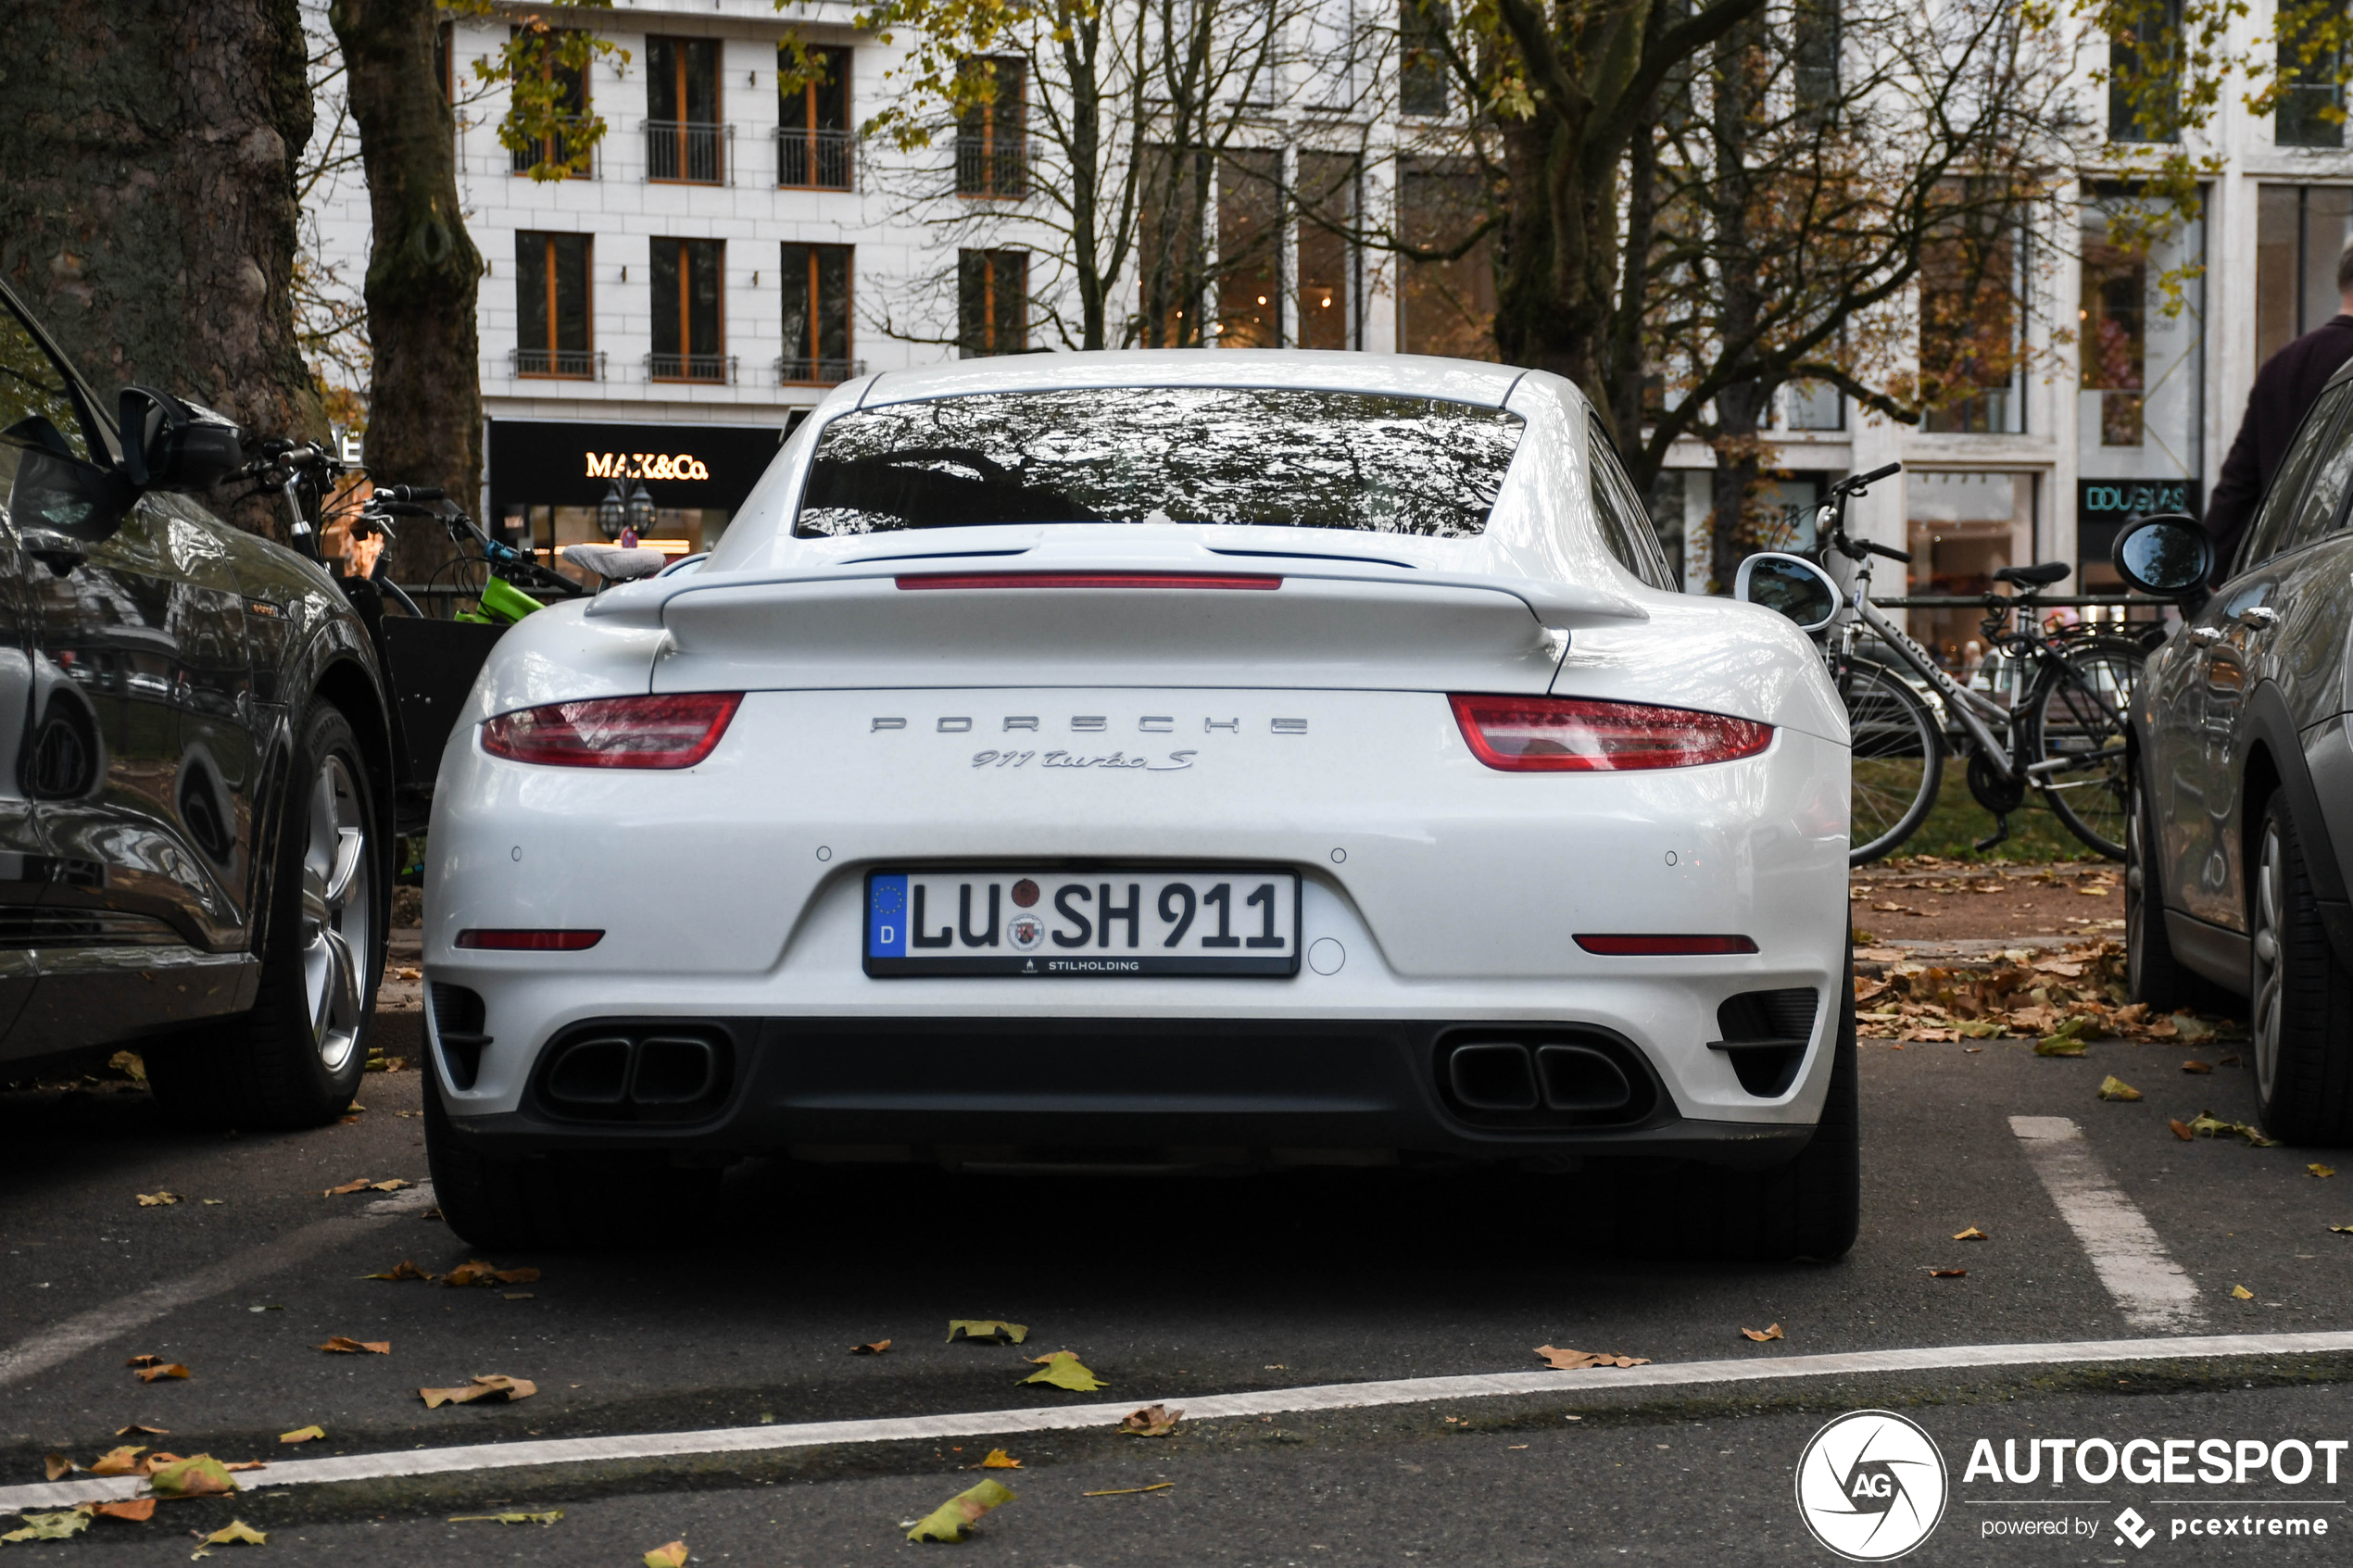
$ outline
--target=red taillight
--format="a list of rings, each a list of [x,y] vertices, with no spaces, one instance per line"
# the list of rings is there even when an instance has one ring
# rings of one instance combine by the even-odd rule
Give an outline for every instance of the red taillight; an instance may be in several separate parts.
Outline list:
[[[1741,935],[1578,935],[1574,940],[1588,953],[1605,956],[1698,956],[1741,954],[1754,954],[1759,950],[1752,938]]]
[[[698,764],[709,755],[725,731],[743,697],[741,693],[694,693],[595,699],[548,705],[499,715],[483,725],[483,747],[492,755],[514,760],[559,766],[677,770]]]
[[[551,929],[472,928],[459,931],[454,945],[460,948],[516,951],[580,951],[595,947],[605,933],[600,929]]]
[[[1738,718],[1652,705],[1571,698],[1455,696],[1449,699],[1471,751],[1488,767],[1507,771],[1628,771],[1686,766],[1747,758],[1764,750],[1771,739],[1771,726]]]
[[[904,574],[894,579],[900,590],[1046,589],[1068,588],[1091,589],[1193,589],[1276,590],[1283,580],[1278,574],[1047,571]]]

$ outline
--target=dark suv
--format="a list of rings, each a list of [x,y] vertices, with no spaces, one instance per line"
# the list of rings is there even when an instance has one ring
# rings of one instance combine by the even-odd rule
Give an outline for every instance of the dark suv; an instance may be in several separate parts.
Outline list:
[[[192,501],[242,464],[242,433],[220,415],[145,388],[122,392],[113,419],[16,298],[0,286],[0,1079],[18,1081],[130,1044],[141,1047],[157,1096],[183,1114],[250,1126],[317,1124],[344,1110],[359,1084],[387,929],[393,796],[387,713],[376,652],[346,595],[316,562],[224,523]]]

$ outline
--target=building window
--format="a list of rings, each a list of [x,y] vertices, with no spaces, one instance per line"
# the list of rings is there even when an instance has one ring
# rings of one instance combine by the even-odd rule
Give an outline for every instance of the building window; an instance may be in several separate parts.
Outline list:
[[[849,48],[825,46],[808,49],[810,64],[822,69],[822,79],[793,87],[780,86],[777,182],[780,187],[845,190],[851,188],[852,143],[849,115],[849,82],[853,53]],[[789,51],[780,44],[778,54],[779,82],[783,83],[793,69]]]
[[[2307,17],[2301,29],[2294,25],[2298,17],[2284,3],[2277,8],[2277,76],[2283,91],[2275,111],[2274,141],[2277,145],[2337,149],[2345,144],[2345,95],[2341,76],[2345,62],[2343,49],[2325,45],[2326,24],[2318,17]]]
[[[1497,296],[1490,235],[1478,232],[1487,220],[1482,182],[1476,171],[1408,160],[1399,173],[1399,229],[1408,248],[1402,259],[1397,298],[1399,346],[1403,352],[1492,360],[1498,357],[1492,332]]]
[[[851,358],[850,291],[852,248],[848,246],[786,244],[781,247],[784,354],[777,367],[783,383],[832,385],[848,380],[858,373]]]
[[[1210,165],[1207,153],[1194,150],[1181,154],[1163,144],[1147,147],[1137,247],[1141,346],[1149,347],[1198,347],[1207,342],[1203,304],[1208,262],[1202,204],[1208,195]]]
[[[516,273],[518,334],[514,368],[517,375],[593,379],[596,370],[591,341],[590,268],[592,241],[587,235],[524,232],[517,235]]]
[[[1355,224],[1360,170],[1354,157],[1305,151],[1300,154],[1295,194],[1300,207],[1297,250],[1299,320],[1294,338],[1300,347],[1321,349],[1345,349],[1361,346],[1352,250],[1347,236]]]
[[[2099,445],[2106,447],[2137,447],[2143,445],[2145,389],[2147,260],[2145,250],[2110,244],[2106,213],[2095,207],[2087,210],[2082,232],[2080,301],[2081,386],[2098,395]]]
[[[970,358],[1024,352],[1026,348],[1026,322],[1028,252],[1015,250],[963,250],[959,258],[960,357]]]
[[[993,94],[988,101],[974,105],[961,117],[956,138],[956,191],[959,195],[988,198],[1017,199],[1026,195],[1026,82],[1024,63],[1017,59],[993,58],[974,62],[971,69],[993,77]]]
[[[1447,112],[1449,100],[1445,36],[1451,14],[1443,0],[1400,0],[1399,21],[1400,44],[1399,103],[1402,113],[1418,116],[1442,116]]]
[[[566,67],[557,59],[561,51],[559,35],[551,34],[542,51],[541,78],[552,83],[558,127],[551,135],[510,148],[510,171],[517,175],[528,175],[536,168],[569,164],[574,156],[572,141],[562,128],[582,124],[589,116],[589,100],[586,66]],[[590,172],[585,158],[582,167],[571,169],[569,178],[587,178]]]
[[[2023,258],[2018,232],[1994,216],[1973,214],[1960,220],[1924,247],[1919,282],[1922,391],[1933,402],[1923,418],[1922,430],[1943,433],[2020,433],[2024,429],[2020,353],[2022,323],[2020,293]]]
[[[647,370],[654,381],[724,383],[732,380],[730,362],[724,354],[724,241],[658,238],[651,241],[653,348]]]
[[[1218,345],[1231,347],[1280,347],[1282,343],[1283,153],[1278,149],[1252,149],[1229,152],[1219,161],[1218,220]]]
[[[2108,92],[2108,139],[2125,143],[2171,143],[2179,140],[2181,81],[2179,62],[2183,17],[2182,0],[2148,0],[2110,39]]]
[[[724,128],[720,120],[719,40],[705,38],[671,38],[657,36],[648,38],[648,119],[646,124],[648,179],[652,181],[715,184],[724,181]]]
[[[1790,19],[1793,90],[1801,119],[1810,125],[1820,126],[1832,117],[1840,97],[1842,22],[1838,0],[1797,0]]]
[[[434,73],[443,89],[446,103],[454,105],[454,22],[443,21],[434,28]]]
[[[1818,382],[1800,382],[1790,384],[1784,391],[1786,427],[1793,431],[1839,431],[1844,428],[1843,395],[1835,385]]]
[[[2333,319],[2341,309],[2335,276],[2338,259],[2353,237],[2353,187],[2264,184],[2259,192],[2256,362],[2259,366],[2296,338]]]

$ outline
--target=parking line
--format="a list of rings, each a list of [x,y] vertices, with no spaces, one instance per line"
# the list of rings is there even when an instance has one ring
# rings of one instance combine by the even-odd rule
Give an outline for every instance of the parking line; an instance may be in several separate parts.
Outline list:
[[[1514,1372],[1294,1387],[1241,1394],[894,1418],[824,1422],[413,1449],[272,1463],[252,1485],[271,1490],[302,1486],[597,1462],[774,1451],[821,1446],[1003,1436],[1029,1432],[1112,1429],[1139,1404],[1174,1404],[1191,1422],[1516,1396],[1572,1395],[1801,1378],[2158,1360],[2353,1352],[2353,1331],[2326,1331],[1924,1348],[1570,1371]],[[0,1513],[133,1498],[145,1482],[130,1476],[0,1487]]]
[[[2108,1176],[2072,1120],[2063,1117],[2016,1115],[2009,1119],[2015,1135],[2060,1213],[2082,1244],[2102,1283],[2133,1327],[2153,1331],[2195,1327],[2204,1319],[2195,1283],[2171,1257],[2143,1214]]]

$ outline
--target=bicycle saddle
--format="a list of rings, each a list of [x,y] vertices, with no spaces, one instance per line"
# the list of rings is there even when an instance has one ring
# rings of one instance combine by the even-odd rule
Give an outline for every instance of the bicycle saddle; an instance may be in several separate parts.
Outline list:
[[[661,551],[649,548],[625,548],[610,545],[578,544],[564,547],[563,554],[567,558],[578,561],[609,581],[624,582],[652,575],[660,571],[669,558]]]
[[[2028,566],[2007,567],[1996,571],[1992,574],[1995,580],[2023,586],[2045,586],[2059,582],[2070,574],[2071,568],[2064,562],[2045,562]]]

